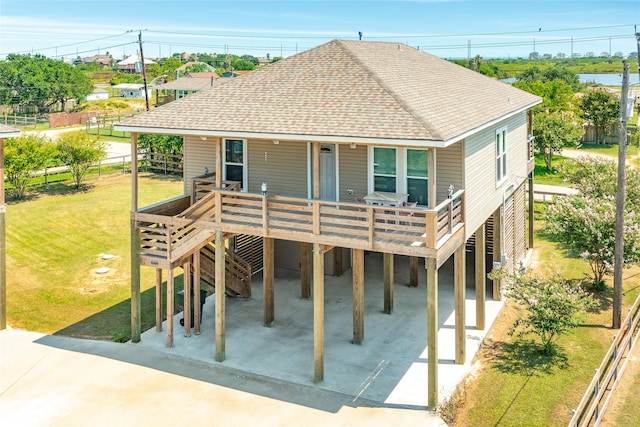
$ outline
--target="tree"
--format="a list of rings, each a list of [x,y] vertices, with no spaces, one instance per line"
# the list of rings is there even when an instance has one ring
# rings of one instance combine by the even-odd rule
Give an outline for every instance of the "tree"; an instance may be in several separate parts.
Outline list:
[[[78,69],[68,64],[38,55],[8,55],[7,61],[0,62],[0,85],[3,89],[2,98],[5,103],[8,98],[15,103],[22,105],[36,105],[42,115],[52,105],[60,101],[63,108],[67,100],[74,99],[80,100],[93,91],[93,85],[88,77]]]
[[[616,96],[603,90],[594,90],[588,92],[582,100],[581,107],[585,121],[595,127],[596,131],[596,142],[601,144],[604,143],[604,136],[607,127],[616,122],[619,118],[619,101]]]
[[[617,167],[614,162],[601,159],[584,157],[570,162],[562,171],[568,182],[574,183],[579,191],[579,195],[557,198],[554,204],[547,206],[544,213],[545,227],[547,231],[557,237],[570,249],[580,254],[582,258],[589,262],[593,275],[593,284],[601,290],[604,286],[604,276],[613,274],[615,241],[615,203]],[[625,204],[623,261],[625,267],[640,260],[640,177],[640,173],[635,169],[627,168],[628,196]]]
[[[140,149],[145,149],[152,153],[167,154],[177,154],[182,153],[183,141],[182,136],[151,134],[139,134],[138,145]]]
[[[514,86],[539,96],[543,99],[542,103],[534,108],[534,117],[533,130],[535,150],[541,154],[549,171],[552,167],[552,160],[554,153],[560,153],[564,147],[578,145],[584,133],[581,120],[579,115],[580,111],[577,100],[569,84],[561,80],[556,79],[548,81],[536,80],[514,82]]]
[[[579,124],[577,117],[569,112],[563,113],[558,112],[550,113],[543,112],[535,115],[533,128],[534,142],[534,148],[542,155],[545,165],[548,170],[552,170],[552,160],[554,153],[561,153],[563,148],[569,146],[577,146],[584,133],[583,129]]]
[[[580,91],[583,87],[577,75],[566,68],[562,67],[553,67],[543,70],[536,66],[533,66],[522,72],[517,78],[518,81],[527,82],[539,81],[543,82],[549,82],[555,80],[559,80],[570,86],[574,92]]]
[[[17,199],[23,199],[29,182],[36,172],[46,167],[53,157],[54,147],[47,137],[36,134],[24,134],[19,137],[14,138],[10,138],[5,141],[5,171],[8,181],[11,185],[10,194]]]
[[[58,159],[71,170],[74,183],[76,188],[80,188],[83,179],[92,164],[102,160],[106,154],[106,146],[98,137],[88,134],[83,131],[61,133],[56,145]]]
[[[519,317],[512,326],[510,333],[521,337],[530,334],[538,335],[542,344],[542,352],[546,355],[553,355],[556,351],[556,342],[558,337],[572,331],[584,318],[585,311],[597,305],[589,293],[585,291],[579,281],[566,279],[559,274],[547,279],[534,276],[529,270],[523,271],[517,270],[513,273],[508,273],[501,269],[493,270],[488,276],[492,279],[504,279],[506,284],[505,289],[506,296],[526,311],[526,316]]]

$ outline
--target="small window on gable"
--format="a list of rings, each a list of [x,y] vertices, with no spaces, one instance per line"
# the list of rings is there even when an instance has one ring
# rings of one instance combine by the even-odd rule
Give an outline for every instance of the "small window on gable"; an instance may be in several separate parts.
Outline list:
[[[497,130],[495,139],[496,155],[496,181],[498,184],[505,180],[507,176],[507,128],[505,127]]]

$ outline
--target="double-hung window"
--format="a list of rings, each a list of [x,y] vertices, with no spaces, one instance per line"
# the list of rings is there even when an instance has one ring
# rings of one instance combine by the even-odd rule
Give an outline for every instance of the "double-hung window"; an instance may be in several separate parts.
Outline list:
[[[246,157],[245,155],[246,145],[244,140],[232,139],[225,139],[224,166],[224,179],[227,181],[233,181],[240,182],[242,191],[246,191],[245,184],[245,172],[246,170],[245,165]]]
[[[497,185],[501,183],[506,179],[507,175],[507,129],[508,128],[504,127],[497,130],[495,139],[496,155],[496,179]]]
[[[420,205],[428,205],[428,176],[427,172],[428,168],[428,151],[426,150],[406,149],[406,156],[407,192],[409,195],[408,201],[412,202],[416,202]]]
[[[373,149],[373,165],[374,191],[396,192],[397,170],[397,154],[395,148],[375,147]]]
[[[378,147],[372,147],[372,154],[373,165],[372,170],[372,191],[408,193],[408,201],[416,202],[420,205],[428,206],[428,150],[421,149]]]

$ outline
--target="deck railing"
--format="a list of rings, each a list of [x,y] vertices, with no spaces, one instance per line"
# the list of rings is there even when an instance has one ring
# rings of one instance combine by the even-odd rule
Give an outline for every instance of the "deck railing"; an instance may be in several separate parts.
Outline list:
[[[181,240],[189,237],[191,244],[200,244],[199,236],[218,230],[233,234],[245,234],[333,246],[337,246],[418,256],[435,256],[435,252],[446,239],[447,235],[454,233],[463,223],[463,203],[464,191],[460,190],[450,198],[442,202],[434,209],[376,206],[362,204],[264,195],[225,190],[214,190],[177,217],[166,217],[150,212],[138,212],[135,217],[139,222],[141,233],[141,254],[174,260],[177,255],[171,252],[178,250],[179,256],[187,249]]]

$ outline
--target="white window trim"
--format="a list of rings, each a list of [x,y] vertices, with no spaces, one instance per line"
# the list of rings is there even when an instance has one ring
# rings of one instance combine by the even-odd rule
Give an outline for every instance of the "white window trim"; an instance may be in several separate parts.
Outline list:
[[[496,152],[499,150],[494,150],[494,164],[496,176],[496,188],[500,187],[507,179],[508,175],[509,168],[508,153],[508,126],[504,126],[497,129],[496,130],[494,138],[494,149],[498,143],[498,135],[502,135],[502,144],[498,147],[500,151],[500,154],[496,156]],[[500,164],[500,169],[505,169],[501,177],[500,175],[501,171],[498,171],[498,164],[497,164],[499,157],[501,161]],[[504,145],[504,151],[501,149]]]
[[[226,180],[226,164],[236,165],[240,165],[240,163],[227,163],[226,158],[226,141],[233,140],[238,140],[242,141],[243,145],[243,160],[242,164],[243,170],[243,188],[241,188],[241,192],[248,192],[248,184],[247,149],[247,140],[240,138],[223,138],[222,143],[222,162],[223,166],[222,170],[223,174],[222,180]]]
[[[396,172],[395,176],[396,180],[396,193],[408,193],[408,178],[424,179],[422,177],[414,177],[408,175],[407,166],[407,160],[408,150],[423,150],[428,152],[427,156],[430,156],[429,150],[425,148],[407,147],[377,147],[380,148],[392,148],[396,150]],[[374,191],[375,180],[374,177],[374,150],[375,146],[368,146],[368,168],[367,172],[368,180],[368,192],[370,193]],[[428,182],[428,175],[424,178]]]

